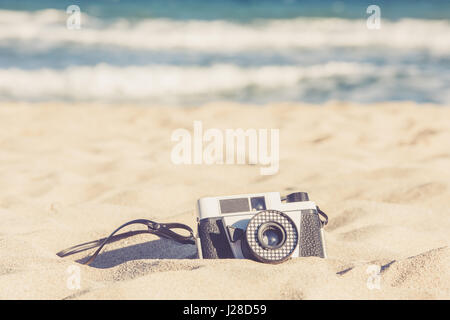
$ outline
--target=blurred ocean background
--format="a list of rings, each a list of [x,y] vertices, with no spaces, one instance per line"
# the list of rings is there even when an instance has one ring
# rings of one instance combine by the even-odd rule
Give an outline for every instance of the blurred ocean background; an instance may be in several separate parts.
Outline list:
[[[30,0],[0,0],[0,101],[81,101],[115,103],[171,104],[194,105],[216,100],[234,101],[261,104],[277,101],[297,101],[317,103],[333,100],[369,103],[381,101],[415,101],[419,103],[450,104],[450,0],[353,1],[247,0],[158,0],[98,1]],[[373,3],[381,8],[381,30],[368,30],[366,8]],[[70,5],[78,5],[81,10],[81,30],[69,30],[66,26],[68,16],[65,9]]]

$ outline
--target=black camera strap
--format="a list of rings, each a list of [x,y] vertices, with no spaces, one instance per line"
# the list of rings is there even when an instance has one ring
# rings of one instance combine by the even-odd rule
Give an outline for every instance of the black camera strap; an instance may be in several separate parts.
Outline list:
[[[106,244],[139,234],[148,233],[156,235],[163,238],[170,239],[183,244],[196,244],[194,232],[189,226],[179,223],[159,223],[145,219],[136,219],[128,222],[122,225],[112,232],[108,237],[78,245],[72,247],[61,251],[57,253],[58,256],[63,257],[93,248],[98,247],[98,248],[94,253],[84,264],[88,265],[92,263]],[[123,228],[133,224],[142,224],[147,226],[147,230],[141,230],[131,231],[119,234],[115,234]],[[189,232],[189,236],[184,236],[171,230],[173,229],[183,229]]]
[[[326,224],[327,226],[328,221],[328,217],[326,213],[321,210],[318,206],[316,206],[317,210],[317,212],[326,220],[323,220],[319,218],[321,223],[322,229]]]

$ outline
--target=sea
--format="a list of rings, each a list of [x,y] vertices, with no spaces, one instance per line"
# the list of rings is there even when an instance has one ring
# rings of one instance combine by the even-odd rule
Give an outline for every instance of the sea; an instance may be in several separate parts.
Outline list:
[[[0,0],[0,103],[12,101],[39,102],[46,101],[157,104],[195,105],[218,101],[258,104],[278,102],[301,102],[319,104],[330,101],[342,101],[366,104],[385,101],[411,101],[421,104],[450,105],[450,0],[349,1],[259,0],[79,0]]]

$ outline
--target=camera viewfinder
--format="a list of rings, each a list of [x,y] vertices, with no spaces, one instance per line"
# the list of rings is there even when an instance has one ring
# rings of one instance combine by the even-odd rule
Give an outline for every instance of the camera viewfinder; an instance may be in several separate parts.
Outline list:
[[[266,206],[265,199],[264,197],[252,197],[251,200],[251,207],[252,211],[257,211],[266,210]]]

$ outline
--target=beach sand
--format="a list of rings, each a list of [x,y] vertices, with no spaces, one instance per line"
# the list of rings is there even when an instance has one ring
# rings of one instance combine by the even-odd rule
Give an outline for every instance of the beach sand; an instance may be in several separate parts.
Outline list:
[[[322,299],[450,299],[450,108],[408,103],[389,103],[366,105],[331,103],[320,106],[283,103],[261,107],[222,103],[189,108],[146,106],[67,105],[47,104],[3,104],[0,108],[0,299]],[[164,222],[183,222],[195,229],[195,204],[199,197],[275,191],[285,194],[304,190],[329,215],[330,221],[325,230],[328,258],[295,258],[280,265],[269,265],[246,260],[198,260],[194,245],[182,245],[150,235],[141,235],[108,245],[91,267],[80,264],[93,250],[61,258],[55,253],[68,247],[104,237],[127,220],[143,218]],[[178,128],[192,129],[194,120],[201,120],[205,128],[280,128],[280,169],[276,175],[260,175],[259,165],[176,165],[171,162],[170,153],[175,143],[171,141],[171,133]],[[381,267],[379,276],[370,272]],[[79,289],[76,278],[79,273]]]

